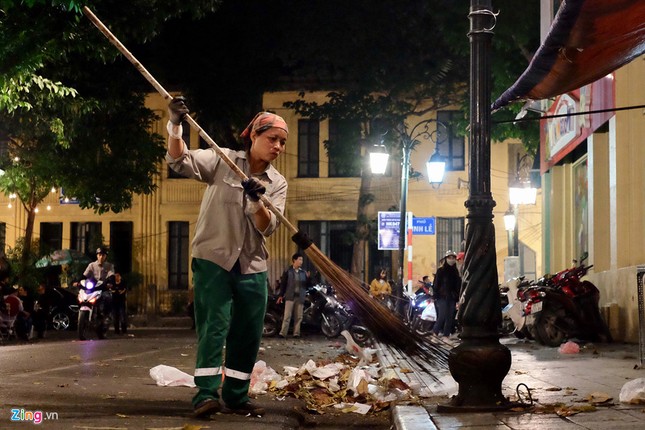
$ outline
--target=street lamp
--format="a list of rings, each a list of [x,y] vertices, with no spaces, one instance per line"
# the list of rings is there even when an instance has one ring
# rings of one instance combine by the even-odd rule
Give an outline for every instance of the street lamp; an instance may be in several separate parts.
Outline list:
[[[399,233],[399,273],[401,286],[405,285],[404,278],[404,256],[406,231],[406,214],[411,150],[420,143],[420,139],[429,140],[435,144],[434,152],[426,164],[428,176],[428,180],[433,187],[438,187],[442,183],[445,170],[445,159],[438,153],[437,126],[447,127],[444,124],[434,119],[427,119],[419,122],[408,132],[408,127],[405,122],[396,130],[401,138],[402,156],[401,189]],[[388,158],[382,145],[376,145],[375,149],[369,153],[372,173],[377,174],[383,174],[386,170]],[[412,295],[412,285],[410,280],[408,284],[407,292]],[[434,123],[437,127],[431,127]]]
[[[517,255],[515,251],[516,251],[515,241],[516,237],[517,220],[515,208],[509,206],[509,209],[505,212],[504,217],[504,221],[505,229],[508,235],[508,244],[509,256],[513,256]]]
[[[529,172],[530,168],[529,161],[529,154],[525,154],[521,157],[517,153],[516,170],[515,178],[509,189],[509,202],[512,208],[513,214],[515,220],[512,231],[512,244],[509,243],[509,256],[519,256],[519,205],[524,205],[528,204],[535,205],[537,198],[537,188],[532,187]]]
[[[492,11],[492,0],[470,0],[470,30],[468,34],[470,41],[470,136],[469,195],[465,205],[467,209],[466,246],[464,264],[464,274],[457,318],[462,328],[460,335],[462,343],[450,351],[449,360],[450,373],[459,385],[458,394],[452,397],[449,404],[438,406],[439,411],[469,411],[476,412],[510,409],[510,402],[503,396],[501,384],[511,366],[511,351],[499,342],[498,326],[502,321],[498,282],[493,211],[496,204],[491,193],[491,147],[490,143],[491,121],[491,45],[497,15]]]

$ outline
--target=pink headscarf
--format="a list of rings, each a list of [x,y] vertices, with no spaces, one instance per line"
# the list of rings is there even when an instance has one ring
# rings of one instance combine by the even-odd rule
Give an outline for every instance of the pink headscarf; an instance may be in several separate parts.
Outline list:
[[[267,112],[259,112],[253,119],[240,135],[243,138],[249,137],[252,131],[260,132],[268,129],[274,127],[283,129],[288,135],[288,128],[285,120],[281,117],[273,113]]]

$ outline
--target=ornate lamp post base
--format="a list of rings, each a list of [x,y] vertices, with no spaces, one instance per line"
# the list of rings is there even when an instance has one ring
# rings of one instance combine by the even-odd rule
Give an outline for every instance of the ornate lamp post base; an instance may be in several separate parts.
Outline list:
[[[469,412],[506,410],[514,405],[502,395],[501,383],[511,367],[511,353],[507,347],[499,343],[499,335],[490,336],[483,333],[472,333],[475,329],[467,330],[465,329],[460,336],[463,342],[450,352],[449,367],[451,374],[459,385],[459,393],[453,397],[448,404],[438,406],[438,410],[442,412]]]

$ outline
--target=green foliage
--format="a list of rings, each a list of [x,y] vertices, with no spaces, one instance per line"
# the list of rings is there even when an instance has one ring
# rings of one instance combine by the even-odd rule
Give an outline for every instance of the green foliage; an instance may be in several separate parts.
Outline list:
[[[10,280],[10,283],[18,283],[29,291],[35,291],[38,285],[43,279],[43,273],[35,268],[34,263],[40,258],[39,251],[39,245],[38,241],[33,241],[27,248],[25,237],[20,237],[16,242],[14,247],[7,250],[7,258],[11,265],[14,278]],[[23,263],[24,253],[25,249],[29,249],[27,258],[25,263]],[[20,279],[16,278],[20,275]]]

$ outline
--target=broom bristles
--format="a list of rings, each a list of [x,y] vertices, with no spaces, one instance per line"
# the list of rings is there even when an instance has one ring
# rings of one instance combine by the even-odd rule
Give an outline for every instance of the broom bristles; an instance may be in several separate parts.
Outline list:
[[[409,356],[415,364],[427,373],[431,373],[428,369],[428,364],[433,363],[441,368],[447,368],[449,351],[446,345],[441,342],[423,337],[405,325],[401,318],[389,309],[370,296],[357,280],[344,270],[335,264],[319,250],[313,243],[304,251],[310,260],[331,283],[339,294],[358,318],[369,330],[377,340],[392,347]]]

